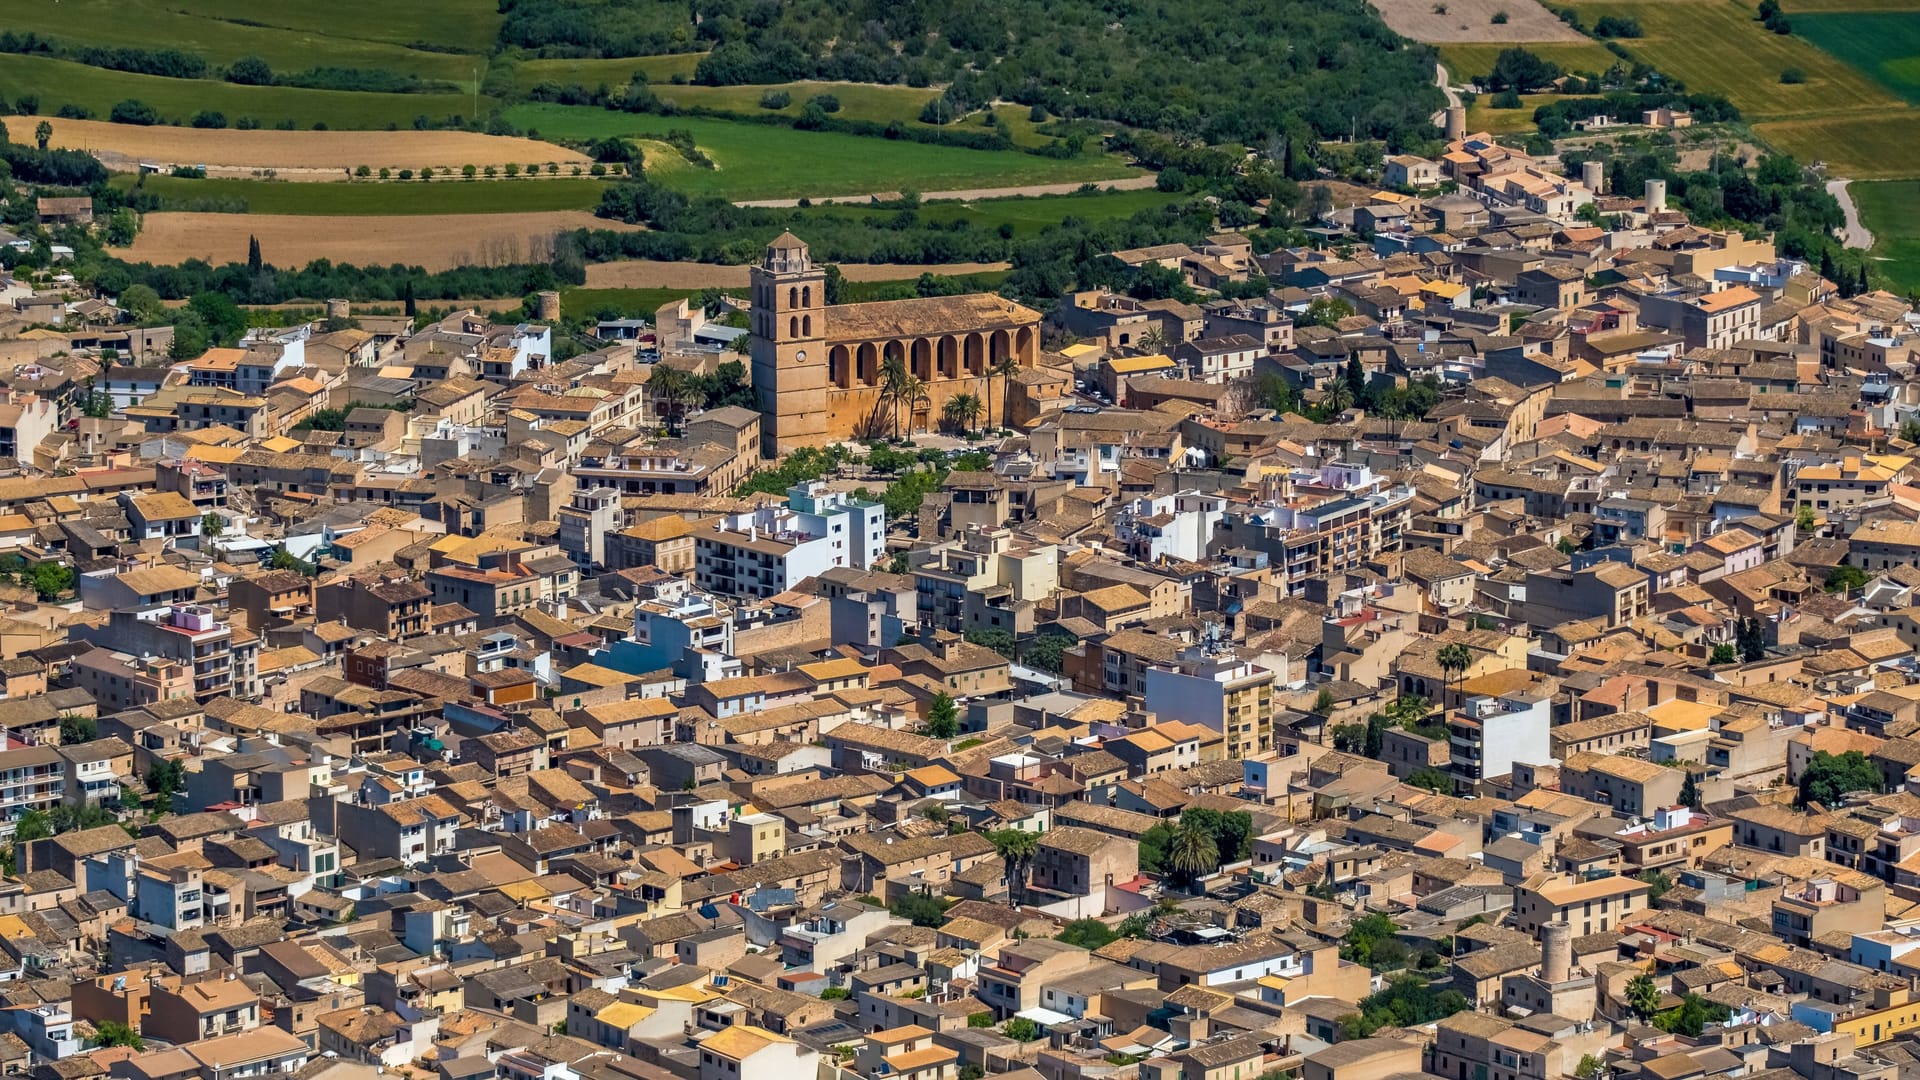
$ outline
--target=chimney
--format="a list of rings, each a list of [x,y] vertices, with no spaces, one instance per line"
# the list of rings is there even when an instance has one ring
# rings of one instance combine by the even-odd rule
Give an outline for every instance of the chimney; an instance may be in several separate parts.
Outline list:
[[[1571,969],[1571,953],[1572,937],[1571,926],[1564,922],[1553,922],[1542,927],[1542,956],[1541,977],[1543,982],[1554,985],[1568,981]]]

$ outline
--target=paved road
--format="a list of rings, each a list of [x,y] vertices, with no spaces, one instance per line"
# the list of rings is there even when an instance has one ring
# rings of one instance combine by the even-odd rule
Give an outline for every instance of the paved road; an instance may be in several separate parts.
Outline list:
[[[1058,183],[1013,187],[952,190],[919,193],[922,201],[943,200],[967,201],[1008,197],[1071,194],[1086,185],[1079,183]],[[1138,176],[1093,182],[1092,186],[1104,190],[1118,191],[1137,190],[1153,187],[1158,179],[1153,173]],[[854,195],[809,198],[811,204],[862,204],[877,199],[884,201],[897,199],[901,193],[894,191]],[[767,208],[791,208],[798,205],[799,199],[741,201],[735,204],[744,207]]]
[[[1458,92],[1451,87],[1448,69],[1442,64],[1436,63],[1436,85],[1443,90],[1449,107],[1462,106],[1462,101]],[[1432,122],[1435,126],[1445,128],[1445,109],[1433,113]]]
[[[1874,236],[1861,222],[1857,206],[1848,191],[1850,180],[1841,179],[1827,181],[1826,190],[1839,202],[1845,217],[1845,224],[1840,237],[1846,246],[1867,250],[1873,248]]]

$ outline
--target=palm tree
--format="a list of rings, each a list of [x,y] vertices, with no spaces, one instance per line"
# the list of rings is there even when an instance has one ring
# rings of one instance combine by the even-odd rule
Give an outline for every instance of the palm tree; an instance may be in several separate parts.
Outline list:
[[[1006,402],[1010,377],[1021,369],[1017,359],[1009,354],[994,362],[988,370],[989,385],[994,377],[1001,378],[1001,426],[1005,427],[1005,418],[1007,410]],[[991,384],[986,402],[987,408],[986,418],[988,427],[993,427]]]
[[[1015,829],[1003,829],[990,833],[987,837],[1005,863],[1009,889],[1016,902],[1023,902],[1026,879],[1026,869],[1037,853],[1038,835]]]
[[[948,404],[953,410],[956,421],[963,432],[970,430],[976,425],[984,409],[984,405],[978,396],[970,393],[964,393],[951,398]]]
[[[1156,323],[1143,332],[1136,342],[1138,347],[1148,353],[1161,353],[1167,348],[1167,340],[1164,328]]]
[[[900,392],[904,383],[911,375],[903,357],[893,356],[883,361],[880,371],[880,386],[873,410],[869,417],[868,428],[870,432],[877,426],[878,414],[883,404],[896,410],[900,400]],[[896,411],[895,417],[895,437],[898,437],[899,425]]]
[[[1630,1009],[1643,1020],[1653,1015],[1658,1007],[1661,995],[1652,978],[1644,973],[1631,978],[1626,988],[1627,1003]]]
[[[1182,823],[1167,846],[1168,864],[1175,874],[1190,885],[1208,871],[1218,868],[1220,861],[1218,847],[1212,835],[1196,823]]]
[[[49,121],[41,120],[35,127],[35,137],[37,148],[42,151],[47,150],[53,133],[53,127]]]
[[[1471,653],[1464,644],[1455,643],[1442,647],[1436,655],[1436,660],[1441,667],[1449,684],[1466,670],[1472,661]]]
[[[955,395],[947,400],[942,407],[943,420],[949,428],[959,428],[962,423],[961,415],[962,398],[966,395]]]
[[[907,423],[907,436],[911,438],[913,431],[912,415],[919,407],[930,400],[926,388],[926,383],[915,375],[907,374],[900,383],[898,389],[898,403],[904,403]],[[895,418],[897,435],[902,410],[896,403]]]
[[[664,364],[655,364],[651,369],[648,387],[655,402],[656,410],[665,422],[672,415],[675,405],[689,389],[688,375],[683,371]]]

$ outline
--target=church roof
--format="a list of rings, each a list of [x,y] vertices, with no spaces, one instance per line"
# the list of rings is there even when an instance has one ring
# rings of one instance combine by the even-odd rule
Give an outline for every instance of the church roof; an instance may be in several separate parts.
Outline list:
[[[1040,313],[996,295],[984,293],[957,296],[922,298],[839,305],[824,309],[824,336],[829,343],[850,343],[911,336],[930,336],[1035,326],[1041,319]]]

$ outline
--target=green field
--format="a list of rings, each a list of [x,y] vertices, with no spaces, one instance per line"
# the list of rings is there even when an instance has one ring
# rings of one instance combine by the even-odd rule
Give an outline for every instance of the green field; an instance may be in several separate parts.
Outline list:
[[[1628,50],[1668,76],[1683,81],[1690,89],[1726,95],[1748,120],[1757,121],[1851,112],[1876,112],[1898,104],[1898,100],[1866,74],[1799,36],[1797,18],[1793,35],[1775,35],[1754,19],[1754,5],[1742,0],[1574,0],[1582,21],[1589,25],[1605,15],[1630,16],[1640,21],[1647,36],[1621,42]],[[1786,68],[1798,68],[1808,76],[1805,84],[1783,85],[1779,76]]]
[[[923,205],[917,212],[922,222],[943,223],[964,220],[977,229],[994,229],[1010,224],[1018,234],[1033,233],[1070,217],[1091,221],[1122,220],[1142,211],[1178,200],[1182,196],[1147,190],[983,200],[968,202],[939,202]],[[795,210],[796,217],[831,214],[844,217],[851,214],[882,221],[895,215],[898,211],[876,207],[828,205]]]
[[[1514,134],[1534,130],[1533,117],[1536,109],[1543,105],[1565,100],[1595,99],[1584,95],[1530,94],[1521,96],[1522,107],[1518,109],[1493,109],[1489,104],[1491,96],[1482,96],[1467,108],[1467,128],[1470,132],[1485,131],[1494,135]]]
[[[1595,73],[1603,73],[1620,59],[1597,41],[1584,42],[1560,42],[1524,43],[1517,46],[1556,64],[1564,70]],[[1462,84],[1475,77],[1483,77],[1490,73],[1500,52],[1515,45],[1507,43],[1481,43],[1465,44],[1449,43],[1436,46],[1442,63],[1448,68],[1450,78],[1457,84]]]
[[[1874,233],[1875,243],[1871,253],[1876,260],[1872,272],[1885,276],[1898,291],[1905,293],[1920,289],[1920,179],[1851,184],[1850,190],[1859,208],[1863,224]]]
[[[1870,75],[1885,88],[1909,102],[1920,104],[1920,12],[1879,11],[1811,14],[1794,13],[1791,18],[1794,35],[1803,36],[1837,58]]]
[[[562,310],[573,313],[593,313],[610,312],[625,316],[651,316],[662,305],[696,294],[703,290],[655,288],[568,288],[562,290]],[[879,299],[897,298],[913,286],[913,278],[887,281],[847,282],[845,302],[856,303]],[[966,280],[981,290],[993,290],[1006,278],[1006,272],[987,272],[967,276]],[[743,296],[747,290],[743,287],[726,290]]]
[[[691,132],[698,147],[716,162],[717,169],[685,169],[662,180],[689,192],[720,195],[733,200],[858,194],[892,190],[933,191],[1092,181],[1136,174],[1116,157],[1090,156],[1062,161],[1014,151],[983,151],[823,132],[801,132],[782,126],[701,118],[619,113],[590,107],[521,104],[506,111],[509,122],[547,138],[584,139],[622,135],[662,136],[674,128]],[[648,152],[649,169],[655,155]]]
[[[198,180],[154,175],[137,178],[129,174],[117,174],[111,182],[115,188],[130,189],[136,186],[184,209],[209,209],[187,205],[193,201],[212,200],[244,204],[247,213],[287,215],[394,215],[503,213],[593,209],[608,183],[602,180],[565,178],[530,180],[453,180],[429,183],[410,182],[302,183],[279,181],[211,178]]]
[[[406,48],[406,42],[421,41],[487,49],[499,23],[494,6],[459,0],[410,0],[396,4],[376,4],[363,0],[318,5],[279,0],[216,0],[188,5],[150,0],[13,0],[6,6],[5,28],[81,44],[150,48],[171,48],[193,53],[218,66],[252,54],[265,60],[278,73],[325,66],[388,70],[455,82],[470,90],[476,61],[484,72],[485,58]]]
[[[182,122],[206,108],[224,113],[230,124],[242,117],[253,117],[265,128],[287,119],[303,130],[319,123],[335,129],[411,128],[417,115],[439,118],[473,113],[473,100],[468,94],[386,94],[235,85],[211,80],[183,80],[112,71],[38,56],[0,54],[0,95],[12,101],[26,94],[37,95],[41,114],[52,115],[63,105],[77,105],[92,111],[95,119],[106,120],[116,102],[134,98],[154,107],[165,120]],[[481,97],[481,109],[490,108],[491,99]]]
[[[520,61],[515,68],[515,88],[522,93],[543,82],[581,85],[590,89],[601,84],[616,87],[627,84],[635,71],[644,71],[650,83],[660,87],[669,86],[675,74],[689,80],[705,52],[693,52],[620,59],[541,59]]]
[[[1920,177],[1920,111],[1897,105],[1879,113],[1856,113],[1758,124],[1753,130],[1768,143],[1804,162],[1825,162],[1830,176],[1872,180]]]

